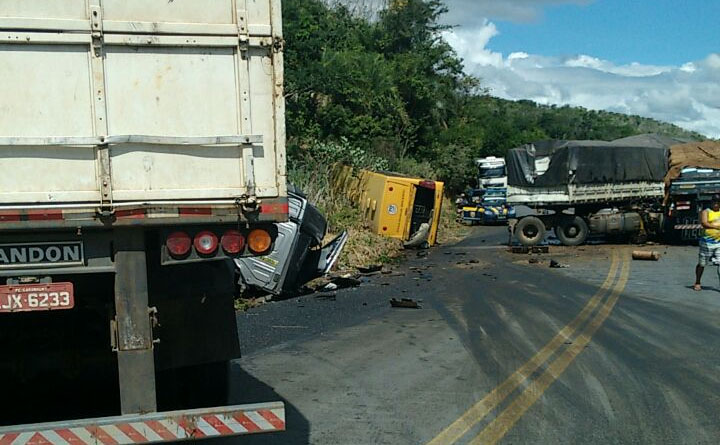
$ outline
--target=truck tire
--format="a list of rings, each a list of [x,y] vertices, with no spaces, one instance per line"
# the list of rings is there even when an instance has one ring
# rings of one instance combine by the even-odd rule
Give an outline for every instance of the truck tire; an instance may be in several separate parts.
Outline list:
[[[544,240],[546,232],[546,228],[545,225],[541,219],[533,216],[528,216],[519,220],[514,229],[515,236],[522,245],[529,246],[533,246],[538,244]]]
[[[583,244],[587,239],[589,232],[588,226],[584,219],[578,216],[570,216],[566,218],[563,218],[555,229],[556,235],[562,244],[566,246],[577,246]]]

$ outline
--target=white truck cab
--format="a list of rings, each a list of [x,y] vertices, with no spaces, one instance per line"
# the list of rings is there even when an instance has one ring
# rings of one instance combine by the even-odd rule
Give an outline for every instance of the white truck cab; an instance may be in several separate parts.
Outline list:
[[[478,188],[503,188],[507,187],[507,172],[505,159],[492,156],[478,159],[475,162],[478,169]]]

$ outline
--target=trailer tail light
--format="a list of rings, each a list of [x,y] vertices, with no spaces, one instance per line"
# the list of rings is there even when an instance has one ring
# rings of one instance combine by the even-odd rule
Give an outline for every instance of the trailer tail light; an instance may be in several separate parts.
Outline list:
[[[245,237],[239,231],[235,230],[227,230],[223,235],[220,242],[223,249],[226,253],[233,255],[239,254],[244,249],[245,245]]]
[[[436,189],[436,185],[435,181],[430,181],[427,180],[420,182],[419,186],[425,188],[429,189],[434,190]]]
[[[183,257],[189,253],[192,245],[192,241],[189,235],[185,232],[177,231],[179,232],[174,232],[169,235],[166,240],[166,245],[168,250],[172,256],[177,257]]]
[[[195,236],[194,240],[194,244],[196,251],[202,255],[208,255],[212,254],[217,250],[219,245],[217,236],[213,233],[209,231],[202,231]]]
[[[248,246],[251,252],[256,255],[266,254],[269,251],[272,244],[272,239],[270,235],[266,230],[262,229],[255,229],[250,232],[247,239]]]

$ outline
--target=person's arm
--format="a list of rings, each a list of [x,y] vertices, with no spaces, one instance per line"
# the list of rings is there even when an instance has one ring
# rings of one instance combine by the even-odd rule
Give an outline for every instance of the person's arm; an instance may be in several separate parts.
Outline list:
[[[701,213],[700,222],[703,228],[708,229],[712,229],[713,227],[709,224],[708,217],[708,211],[704,209]]]
[[[720,223],[716,222],[709,222],[708,218],[708,214],[709,214],[708,210],[705,210],[701,212],[701,224],[703,228],[708,229],[720,229]]]

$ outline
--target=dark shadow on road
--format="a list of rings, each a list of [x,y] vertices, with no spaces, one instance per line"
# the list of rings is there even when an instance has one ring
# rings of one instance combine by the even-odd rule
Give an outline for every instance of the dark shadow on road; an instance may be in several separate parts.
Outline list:
[[[234,362],[231,366],[230,403],[234,405],[281,401],[285,404],[286,426],[286,431],[281,433],[262,434],[207,440],[207,445],[227,445],[234,444],[251,445],[255,444],[270,445],[301,445],[309,443],[310,423],[296,407],[276,393],[273,388],[243,370],[239,363]]]
[[[701,291],[696,291],[699,292],[711,290],[710,291],[720,292],[720,288],[719,290],[717,287],[705,286],[701,286]],[[694,290],[694,286],[692,285],[688,285],[684,287],[688,289]]]

